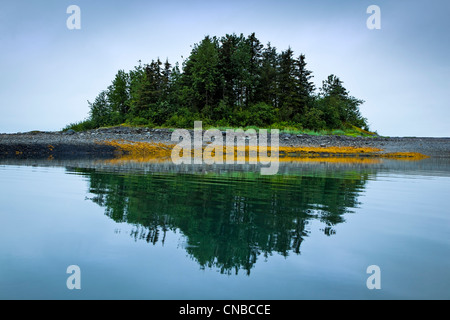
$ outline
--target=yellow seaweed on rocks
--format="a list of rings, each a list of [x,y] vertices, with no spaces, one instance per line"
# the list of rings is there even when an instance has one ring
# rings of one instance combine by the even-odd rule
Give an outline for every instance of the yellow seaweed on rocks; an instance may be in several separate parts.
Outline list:
[[[367,147],[338,147],[334,146],[326,147],[291,147],[279,146],[279,162],[300,162],[311,161],[318,162],[351,163],[378,163],[382,158],[404,160],[420,160],[428,157],[419,153],[404,152],[388,153],[382,153],[382,149]],[[157,162],[170,160],[172,155],[172,150],[176,145],[170,144],[146,142],[139,142],[123,140],[110,140],[102,143],[116,148],[118,157],[111,161],[116,162],[128,161],[141,162]],[[229,149],[225,146],[223,148],[223,162],[225,163],[231,158],[249,163],[255,163],[259,160],[268,160],[268,158],[261,158],[258,152],[265,151],[258,147],[252,146],[245,146],[245,148],[236,147]],[[214,150],[207,153],[208,155],[204,153],[206,146],[202,146],[203,157],[215,156]],[[270,157],[271,147],[267,147],[266,150]],[[191,150],[192,156],[196,153],[193,147]]]
[[[279,147],[280,151],[291,152],[317,153],[347,153],[351,154],[362,153],[369,153],[382,151],[382,149],[367,147],[341,147],[331,146],[329,147]]]
[[[349,157],[319,157],[297,158],[291,158],[280,158],[280,162],[294,162],[298,163],[302,162],[309,163],[330,163],[351,164],[374,164],[381,163],[381,159],[373,157],[371,158]]]
[[[412,161],[421,160],[429,157],[423,154],[415,152],[396,152],[394,153],[390,153],[380,154],[380,157],[385,158],[391,159],[410,160]]]
[[[121,158],[125,157],[130,159],[130,160],[135,158],[137,159],[145,157],[156,159],[161,159],[170,158],[172,149],[175,145],[171,145],[160,143],[138,142],[122,140],[112,140],[110,141],[105,141],[103,144],[115,147],[118,153]]]

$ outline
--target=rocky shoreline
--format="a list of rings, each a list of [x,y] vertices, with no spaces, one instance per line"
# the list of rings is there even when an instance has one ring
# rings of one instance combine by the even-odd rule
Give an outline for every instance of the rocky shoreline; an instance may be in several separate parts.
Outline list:
[[[108,141],[119,140],[156,143],[175,144],[171,139],[173,130],[166,129],[133,128],[125,127],[116,127],[112,128],[104,128],[80,132],[69,131],[65,132],[48,132],[34,131],[25,133],[5,134],[0,134],[0,157],[31,158],[45,158],[49,157],[70,158],[106,158],[114,156],[115,148],[103,143]],[[417,152],[435,158],[450,158],[450,138],[408,137],[363,137],[299,135],[295,134],[281,133],[279,137],[279,146],[298,147],[368,147],[381,149],[385,152]],[[189,131],[193,138],[193,129]]]

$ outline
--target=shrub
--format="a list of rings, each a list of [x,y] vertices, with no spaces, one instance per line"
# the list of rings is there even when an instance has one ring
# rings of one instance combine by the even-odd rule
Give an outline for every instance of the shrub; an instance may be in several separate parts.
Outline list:
[[[237,111],[233,113],[230,120],[232,125],[238,127],[245,127],[253,124],[254,117],[249,110],[238,109]]]
[[[135,117],[130,120],[129,123],[134,126],[148,126],[151,122],[149,120],[142,117]]]
[[[74,123],[72,123],[68,125],[64,128],[61,130],[64,132],[69,130],[73,130],[77,132],[85,131],[95,129],[96,127],[92,120],[88,120],[85,120]]]
[[[323,119],[324,115],[324,113],[320,110],[316,108],[311,108],[306,111],[306,112],[304,116],[301,121],[304,128],[319,130],[325,129],[325,128],[327,124],[325,120]]]
[[[250,121],[253,125],[260,126],[260,127],[273,124],[277,119],[278,109],[276,109],[272,106],[265,103],[259,103],[250,107],[249,111],[253,115],[251,120]]]

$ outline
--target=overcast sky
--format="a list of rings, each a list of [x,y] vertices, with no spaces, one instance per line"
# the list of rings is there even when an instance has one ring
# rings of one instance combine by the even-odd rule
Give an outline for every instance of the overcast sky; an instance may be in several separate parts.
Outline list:
[[[448,61],[450,49],[450,1],[446,0],[369,0],[338,1],[334,0],[218,1],[161,0],[157,1],[119,0],[112,1],[64,0],[29,1],[17,0],[2,0],[0,8],[0,132],[21,132],[35,130],[57,131],[70,123],[85,119],[89,110],[87,100],[93,101],[98,93],[109,85],[119,69],[130,70],[141,60],[145,63],[157,58],[181,63],[189,54],[193,44],[201,41],[205,35],[220,36],[230,33],[249,35],[253,32],[265,45],[268,41],[280,51],[291,47],[297,55],[304,54],[317,86],[330,74],[338,75],[352,95],[366,101],[361,108],[362,115],[369,119],[370,128],[385,136],[450,136],[450,107],[448,97],[450,93],[450,65]],[[370,15],[366,11],[369,5],[378,5],[381,10],[381,30],[369,30],[365,24]],[[77,5],[81,10],[81,30],[68,30],[66,22],[70,15],[65,12],[70,5]]]

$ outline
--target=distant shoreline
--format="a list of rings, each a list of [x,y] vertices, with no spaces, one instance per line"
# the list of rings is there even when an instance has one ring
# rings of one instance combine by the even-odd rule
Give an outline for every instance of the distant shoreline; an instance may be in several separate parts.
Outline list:
[[[44,132],[36,131],[24,133],[0,134],[0,158],[45,158],[49,157],[70,158],[106,158],[114,156],[115,148],[104,143],[109,141],[120,140],[140,142],[174,144],[177,142],[171,141],[172,129],[158,129],[123,127],[114,127],[91,130],[83,132]],[[285,133],[280,133],[279,142],[280,146],[293,147],[364,147],[381,149],[385,152],[417,152],[433,158],[450,158],[450,138],[416,137],[356,137],[332,135],[328,136],[300,135]]]

